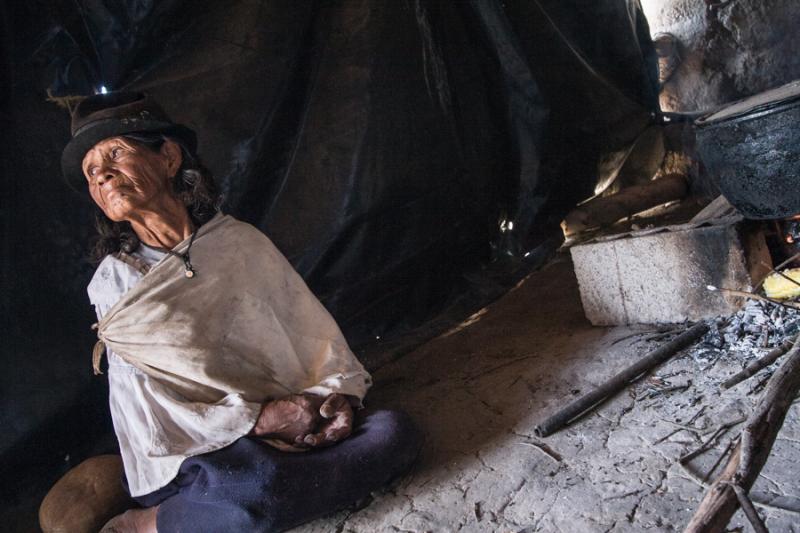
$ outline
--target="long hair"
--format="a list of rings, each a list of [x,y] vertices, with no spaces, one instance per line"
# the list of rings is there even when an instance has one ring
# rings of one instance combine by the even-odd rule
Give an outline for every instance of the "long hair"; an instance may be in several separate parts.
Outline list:
[[[182,163],[172,181],[173,192],[186,207],[193,224],[197,228],[209,221],[219,210],[221,200],[210,172],[202,164],[197,156],[188,150],[180,140],[160,133],[137,133],[124,135],[125,139],[140,144],[153,151],[158,151],[166,140],[171,140],[180,146],[182,154]],[[139,247],[140,242],[128,221],[116,222],[109,219],[98,206],[95,217],[97,234],[90,253],[91,262],[98,263],[106,256],[120,251],[131,253]]]

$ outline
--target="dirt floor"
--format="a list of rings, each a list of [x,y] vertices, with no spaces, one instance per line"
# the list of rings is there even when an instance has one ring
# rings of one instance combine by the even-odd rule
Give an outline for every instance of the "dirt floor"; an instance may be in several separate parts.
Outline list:
[[[419,461],[410,474],[374,496],[374,500],[361,510],[342,512],[293,530],[306,533],[441,532],[563,532],[682,531],[704,493],[699,479],[710,468],[742,425],[723,434],[712,449],[683,468],[676,459],[708,439],[721,424],[738,421],[748,414],[764,385],[763,373],[721,393],[719,383],[742,368],[744,361],[725,357],[707,362],[680,354],[587,416],[543,440],[534,436],[534,426],[561,405],[587,391],[666,340],[648,326],[607,328],[592,327],[584,317],[569,256],[563,255],[455,329],[375,372],[375,385],[366,400],[369,406],[402,408],[413,415],[428,438]],[[796,512],[760,508],[771,533],[800,531],[800,407],[794,403],[752,497]],[[35,531],[36,509],[46,487],[20,487],[31,494],[0,512],[2,531]],[[731,531],[753,531],[739,512],[729,526]]]
[[[761,374],[722,393],[718,383],[742,368],[742,361],[724,358],[706,364],[680,355],[569,427],[543,440],[534,436],[534,425],[561,405],[600,383],[665,340],[646,327],[593,328],[583,316],[576,282],[566,255],[530,276],[515,289],[456,328],[375,373],[375,385],[368,398],[368,405],[401,408],[411,413],[428,437],[415,469],[359,511],[343,512],[294,530],[300,532],[534,532],[681,531],[705,493],[700,480],[741,426],[737,425],[718,439],[716,446],[684,468],[676,460],[708,438],[721,424],[739,421],[748,414],[764,383]],[[800,410],[795,402],[754,492],[753,498],[800,511]],[[800,531],[800,514],[771,508],[760,510],[770,531]],[[729,526],[733,531],[752,531],[739,512]]]

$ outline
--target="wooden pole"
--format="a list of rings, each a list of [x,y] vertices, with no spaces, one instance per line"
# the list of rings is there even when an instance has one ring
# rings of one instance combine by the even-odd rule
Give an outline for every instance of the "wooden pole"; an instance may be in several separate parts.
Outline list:
[[[668,175],[662,178],[639,185],[628,187],[613,195],[596,197],[577,207],[567,215],[561,225],[565,235],[568,237],[592,228],[608,226],[619,220],[630,216],[658,205],[683,198],[687,191],[687,184],[685,176],[679,175]]]
[[[540,437],[545,437],[556,431],[612,395],[618,392],[643,374],[671,357],[680,350],[690,345],[705,334],[710,329],[706,321],[701,321],[671,341],[661,346],[649,354],[587,394],[576,400],[543,421],[534,428],[535,434]]]

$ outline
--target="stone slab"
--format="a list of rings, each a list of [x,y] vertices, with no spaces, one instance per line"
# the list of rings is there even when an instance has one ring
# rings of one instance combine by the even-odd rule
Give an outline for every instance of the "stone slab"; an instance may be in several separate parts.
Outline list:
[[[753,284],[753,278],[762,275],[761,261],[771,263],[763,235],[739,217],[732,217],[710,223],[688,224],[628,233],[614,238],[607,238],[571,247],[571,253],[585,315],[593,325],[603,326],[645,323],[673,323],[730,314],[742,306],[742,299],[707,290],[708,285],[747,291]]]

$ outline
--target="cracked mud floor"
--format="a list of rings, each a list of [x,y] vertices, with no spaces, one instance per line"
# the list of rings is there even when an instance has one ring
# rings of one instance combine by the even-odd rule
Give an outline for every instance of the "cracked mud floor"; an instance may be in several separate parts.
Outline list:
[[[427,441],[420,458],[410,474],[374,496],[372,503],[357,512],[342,512],[297,528],[293,532],[533,532],[682,531],[705,492],[693,475],[703,477],[741,426],[722,435],[713,449],[690,462],[688,472],[676,460],[708,438],[720,424],[745,417],[758,397],[762,374],[720,393],[718,383],[742,368],[742,361],[722,359],[704,366],[680,354],[620,394],[580,420],[548,438],[537,439],[532,428],[555,408],[605,380],[664,340],[646,340],[649,332],[645,327],[593,328],[583,316],[576,282],[568,258],[560,257],[454,330],[431,341],[375,373],[375,384],[368,397],[368,405],[400,408],[410,412],[426,434]],[[793,405],[752,498],[800,510],[800,406]],[[800,531],[800,515],[763,507],[759,511],[771,532]],[[731,531],[753,531],[739,511],[729,525]],[[653,375],[674,390],[653,395]]]

